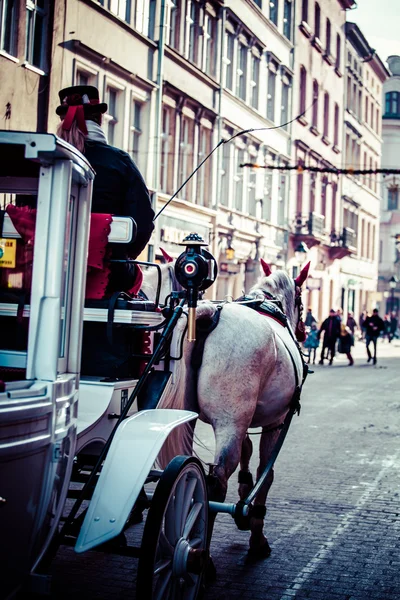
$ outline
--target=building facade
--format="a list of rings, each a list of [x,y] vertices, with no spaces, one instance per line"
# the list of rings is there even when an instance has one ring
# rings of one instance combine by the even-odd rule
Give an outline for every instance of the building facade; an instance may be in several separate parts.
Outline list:
[[[330,307],[340,307],[339,262],[341,256],[337,251],[337,245],[343,245],[338,234],[341,228],[341,178],[336,174],[329,174],[322,171],[342,165],[344,159],[343,134],[345,59],[344,55],[346,10],[353,6],[353,0],[325,0],[318,2],[311,0],[303,0],[297,3],[296,14],[297,33],[295,55],[295,77],[297,81],[294,112],[300,115],[293,129],[293,161],[301,167],[295,177],[295,183],[291,200],[291,240],[288,266],[296,273],[300,266],[296,257],[298,245],[303,242],[308,249],[307,258],[312,262],[308,285],[308,296],[305,300],[319,321],[328,314]],[[318,169],[322,172],[308,169]]]
[[[399,315],[400,301],[400,175],[388,175],[381,179],[381,191],[382,197],[379,252],[379,289],[382,295],[381,307],[387,313],[394,311]],[[385,82],[383,86],[383,95],[384,109],[382,127],[383,146],[382,151],[382,164],[384,168],[400,169],[400,56],[390,56],[387,61],[391,75]]]
[[[372,173],[381,167],[382,139],[382,86],[389,74],[379,57],[371,48],[357,25],[348,21],[345,26],[346,36],[346,68],[344,138],[343,142],[345,166],[350,169],[361,169],[373,172],[368,174],[342,176],[342,226],[339,234],[342,238],[343,258],[340,263],[341,306],[345,313],[352,311],[358,317],[362,311],[372,311],[379,300],[377,292],[379,237],[379,227],[381,196],[380,175]]]

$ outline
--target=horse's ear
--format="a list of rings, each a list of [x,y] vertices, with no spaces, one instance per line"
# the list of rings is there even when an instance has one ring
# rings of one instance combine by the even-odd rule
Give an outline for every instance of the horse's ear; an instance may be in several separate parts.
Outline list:
[[[260,261],[261,265],[266,277],[270,276],[272,272],[270,267],[261,257]]]
[[[308,262],[303,268],[298,276],[297,276],[295,280],[295,284],[300,288],[307,278],[309,271],[310,266],[310,262]]]
[[[163,256],[167,263],[169,263],[173,262],[174,259],[162,248],[160,246],[160,250]]]

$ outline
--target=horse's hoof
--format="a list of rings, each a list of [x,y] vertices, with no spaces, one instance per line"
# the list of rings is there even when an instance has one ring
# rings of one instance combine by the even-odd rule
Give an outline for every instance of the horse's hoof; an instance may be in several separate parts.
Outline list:
[[[247,556],[247,562],[255,562],[269,557],[271,553],[271,549],[267,540],[265,540],[264,544],[261,546],[253,548],[249,548]]]
[[[206,584],[207,585],[215,582],[217,578],[217,572],[213,561],[211,557],[212,556],[210,556],[205,569],[204,576],[204,580]]]

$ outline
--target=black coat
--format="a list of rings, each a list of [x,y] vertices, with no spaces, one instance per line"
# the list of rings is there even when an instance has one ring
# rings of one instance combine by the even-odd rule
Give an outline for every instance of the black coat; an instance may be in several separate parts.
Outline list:
[[[331,341],[335,340],[339,337],[340,333],[340,319],[336,316],[332,316],[334,317],[329,317],[325,319],[321,327],[319,333],[319,337],[324,330],[324,341]]]
[[[378,337],[384,329],[384,321],[377,314],[368,317],[365,321],[366,334],[371,337]]]
[[[107,213],[122,216],[131,216],[137,223],[137,236],[135,241],[130,244],[113,244],[113,258],[122,258],[127,255],[131,258],[136,258],[144,248],[149,240],[154,227],[153,221],[154,213],[152,209],[148,191],[142,176],[129,155],[125,152],[101,142],[85,141],[85,155],[96,173],[94,181],[92,201],[92,213]]]

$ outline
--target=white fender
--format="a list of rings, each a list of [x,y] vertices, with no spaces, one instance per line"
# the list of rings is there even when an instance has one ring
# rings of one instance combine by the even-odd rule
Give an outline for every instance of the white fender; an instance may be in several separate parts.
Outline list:
[[[198,417],[197,413],[184,410],[165,409],[141,411],[125,420],[118,427],[105,461],[91,500],[75,546],[75,552],[81,553],[101,544],[115,537],[122,531],[131,510],[159,453],[160,449],[170,433],[174,428]]]

